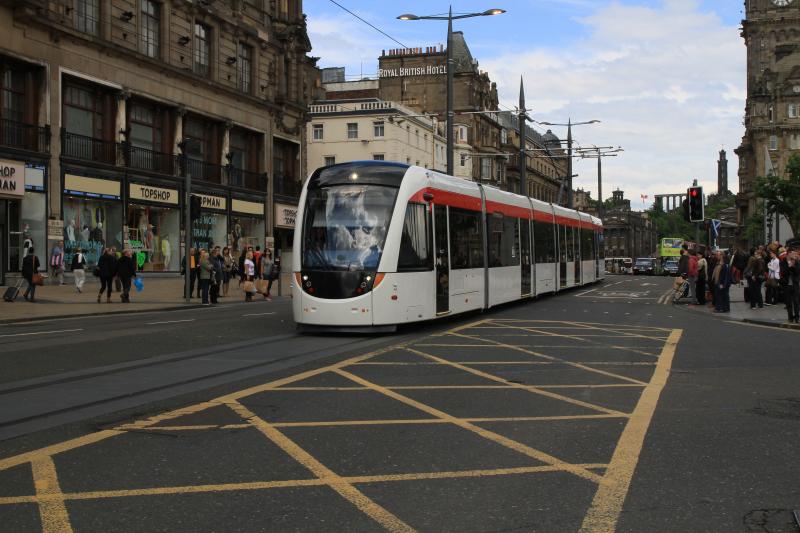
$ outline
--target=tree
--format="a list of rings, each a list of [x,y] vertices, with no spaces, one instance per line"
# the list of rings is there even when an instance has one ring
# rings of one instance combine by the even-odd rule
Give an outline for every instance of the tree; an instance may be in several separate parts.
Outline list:
[[[769,211],[784,216],[792,228],[794,235],[800,234],[800,155],[795,154],[790,159],[787,165],[785,178],[772,175],[759,178],[756,183],[756,191],[759,197],[763,198]]]
[[[666,213],[658,201],[653,206],[647,213],[655,228],[659,239],[667,237],[674,237],[692,241],[696,232],[694,225],[686,221],[683,217],[683,210],[679,208]]]

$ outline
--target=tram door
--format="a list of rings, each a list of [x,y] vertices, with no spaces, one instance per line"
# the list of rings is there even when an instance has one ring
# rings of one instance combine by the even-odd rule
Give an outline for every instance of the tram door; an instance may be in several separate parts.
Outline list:
[[[563,225],[557,225],[558,232],[559,254],[559,265],[560,263],[559,271],[560,281],[559,285],[562,289],[567,287],[567,268],[568,254],[567,249],[568,245],[567,238],[567,227]]]
[[[440,314],[449,312],[449,249],[447,207],[440,205],[434,205],[434,216],[436,259],[436,313]]]
[[[521,260],[521,296],[529,296],[531,293],[531,251],[530,228],[530,221],[527,219],[519,219],[520,226]]]

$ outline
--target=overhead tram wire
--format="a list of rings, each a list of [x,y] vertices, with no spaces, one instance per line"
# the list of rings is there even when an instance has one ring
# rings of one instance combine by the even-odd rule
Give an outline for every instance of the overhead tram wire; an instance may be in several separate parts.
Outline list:
[[[396,39],[376,26],[361,17],[341,4],[335,0],[329,0],[329,1],[354,17],[369,26],[383,35],[401,46],[405,49],[411,48],[410,47]]]

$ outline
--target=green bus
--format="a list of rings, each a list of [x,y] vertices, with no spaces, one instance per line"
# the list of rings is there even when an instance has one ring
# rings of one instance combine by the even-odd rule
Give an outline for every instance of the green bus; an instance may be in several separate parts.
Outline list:
[[[660,242],[659,255],[661,258],[672,257],[679,257],[681,249],[685,242],[685,240],[681,238],[662,238]]]

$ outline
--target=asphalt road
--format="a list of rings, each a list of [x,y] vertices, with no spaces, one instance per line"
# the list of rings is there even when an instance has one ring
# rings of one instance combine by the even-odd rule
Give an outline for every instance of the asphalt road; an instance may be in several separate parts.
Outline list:
[[[735,323],[664,303],[670,279],[616,277],[599,286],[376,337],[297,336],[282,305],[260,304],[234,311],[203,310],[169,315],[169,320],[194,320],[142,327],[144,322],[167,322],[166,317],[108,317],[69,327],[63,322],[20,326],[16,334],[79,328],[83,331],[25,336],[6,357],[17,361],[18,375],[1,389],[0,450],[0,525],[10,531],[579,531],[799,531],[791,511],[800,508],[800,418],[798,332]],[[63,348],[63,363],[55,355],[34,360],[45,369],[26,374],[24,354],[36,352]],[[121,353],[107,360],[100,349],[107,344]],[[15,421],[24,411],[35,417]]]

